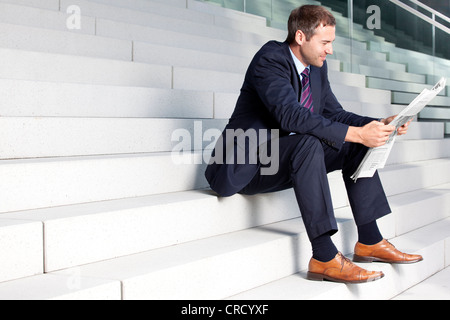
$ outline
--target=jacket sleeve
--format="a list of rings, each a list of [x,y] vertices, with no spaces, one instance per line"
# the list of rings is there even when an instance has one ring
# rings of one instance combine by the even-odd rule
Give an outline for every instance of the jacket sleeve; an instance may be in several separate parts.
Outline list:
[[[263,103],[273,117],[279,124],[282,130],[300,134],[307,134],[315,136],[338,150],[343,146],[349,125],[337,121],[340,116],[340,112],[335,112],[330,119],[318,114],[312,113],[306,109],[301,107],[298,101],[298,96],[293,87],[291,78],[296,71],[291,65],[286,57],[275,54],[267,53],[259,58],[255,63],[251,75],[254,83],[254,87]],[[330,95],[325,98],[329,101],[330,111],[333,98]]]

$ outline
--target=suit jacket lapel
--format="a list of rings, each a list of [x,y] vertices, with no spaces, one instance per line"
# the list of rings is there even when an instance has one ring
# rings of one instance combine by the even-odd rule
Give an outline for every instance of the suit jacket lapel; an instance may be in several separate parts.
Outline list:
[[[288,42],[284,42],[284,46],[285,52],[286,57],[290,63],[291,71],[291,83],[298,97],[298,101],[300,102],[301,96],[301,85],[299,73],[293,60],[292,56]]]
[[[320,114],[322,113],[321,100],[321,85],[320,72],[320,68],[315,67],[311,66],[311,72],[310,77],[312,94],[313,98],[314,108],[314,113]]]

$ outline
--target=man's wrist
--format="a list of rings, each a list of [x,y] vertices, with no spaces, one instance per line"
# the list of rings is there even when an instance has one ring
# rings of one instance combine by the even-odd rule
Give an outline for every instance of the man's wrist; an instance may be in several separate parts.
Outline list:
[[[359,127],[356,127],[350,126],[345,140],[346,142],[359,143],[363,143],[363,139],[361,135],[361,130],[363,130]]]

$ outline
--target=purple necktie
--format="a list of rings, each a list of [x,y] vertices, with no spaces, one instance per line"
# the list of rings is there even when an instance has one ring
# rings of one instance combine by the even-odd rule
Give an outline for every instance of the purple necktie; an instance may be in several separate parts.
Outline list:
[[[314,110],[311,87],[310,88],[309,70],[307,67],[302,73],[302,87],[301,102],[301,106],[306,108],[312,112],[314,111]]]

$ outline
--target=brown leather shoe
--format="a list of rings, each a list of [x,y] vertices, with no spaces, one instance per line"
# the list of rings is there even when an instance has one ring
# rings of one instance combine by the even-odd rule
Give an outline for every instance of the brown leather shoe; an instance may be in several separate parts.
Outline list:
[[[403,253],[398,250],[387,240],[383,240],[383,241],[375,245],[369,246],[357,243],[355,248],[353,261],[358,262],[363,262],[367,263],[374,262],[380,262],[396,264],[410,264],[419,262],[423,260],[423,257],[419,255],[412,255]]]
[[[311,260],[309,266],[309,271],[306,277],[310,280],[321,281],[325,280],[344,283],[364,283],[377,280],[383,278],[384,276],[383,272],[374,272],[368,271],[357,266],[339,252],[332,261],[325,263],[312,259]]]

